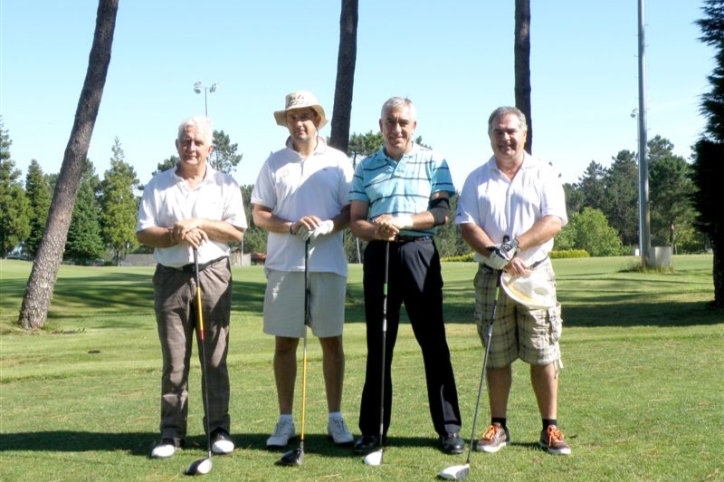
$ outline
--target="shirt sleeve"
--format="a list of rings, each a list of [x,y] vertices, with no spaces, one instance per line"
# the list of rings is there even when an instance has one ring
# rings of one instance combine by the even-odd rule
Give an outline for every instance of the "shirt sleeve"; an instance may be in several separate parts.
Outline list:
[[[552,215],[560,218],[563,226],[567,224],[568,220],[565,199],[565,193],[561,182],[554,170],[551,169],[546,172],[546,177],[544,187],[542,194],[542,206],[541,210],[543,216]]]
[[[240,187],[232,177],[228,175],[226,180],[227,188],[225,207],[223,215],[223,220],[236,227],[244,230],[248,228],[248,223],[244,207],[243,199]]]
[[[370,201],[365,189],[364,170],[364,160],[356,166],[352,180],[352,184],[349,193],[349,201],[353,201],[357,200],[369,203]]]
[[[251,203],[261,205],[270,209],[274,209],[277,203],[276,194],[272,177],[272,173],[269,164],[269,160],[267,160],[260,171],[251,194]]]
[[[477,212],[477,187],[475,182],[477,169],[467,177],[463,185],[463,187],[459,197],[455,220],[456,224],[465,224],[472,223],[480,225],[479,221],[475,215]]]
[[[154,181],[153,179],[145,186],[139,206],[137,218],[136,232],[140,232],[147,228],[157,226],[157,221],[154,213],[157,212],[154,193]]]

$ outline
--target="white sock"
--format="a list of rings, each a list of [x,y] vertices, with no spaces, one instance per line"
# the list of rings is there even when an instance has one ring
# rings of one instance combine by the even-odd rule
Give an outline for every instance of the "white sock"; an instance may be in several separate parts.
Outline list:
[[[338,419],[342,419],[342,415],[341,412],[329,412],[328,418],[329,420]]]
[[[286,421],[293,422],[293,419],[291,414],[281,414],[279,417],[279,422],[286,420]]]

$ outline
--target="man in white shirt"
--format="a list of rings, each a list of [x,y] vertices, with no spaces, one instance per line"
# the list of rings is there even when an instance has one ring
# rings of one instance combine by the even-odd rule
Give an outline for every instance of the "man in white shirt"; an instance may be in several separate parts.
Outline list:
[[[308,272],[309,276],[310,329],[319,339],[323,355],[323,365],[328,411],[328,435],[337,445],[351,445],[353,440],[341,413],[342,392],[345,362],[342,339],[347,273],[347,262],[343,245],[343,230],[349,225],[349,203],[347,199],[353,173],[350,161],[344,153],[328,146],[318,132],[327,122],[324,110],[312,93],[300,90],[286,96],[285,109],[274,113],[277,124],[287,128],[289,133],[285,148],[271,154],[262,167],[254,187],[251,200],[254,224],[269,232],[265,265],[268,282],[264,302],[264,332],[275,336],[274,369],[280,415],[273,433],[267,441],[267,448],[282,448],[297,436],[292,413],[297,366],[296,353],[299,341],[306,333],[304,306],[305,288],[305,242],[309,240]]]
[[[212,150],[213,129],[207,118],[199,116],[186,119],[179,127],[176,145],[180,160],[174,167],[158,174],[146,185],[139,208],[136,235],[139,242],[154,248],[154,257],[158,264],[153,278],[155,310],[163,358],[163,370],[161,388],[161,441],[151,452],[152,458],[168,458],[183,446],[187,432],[188,396],[188,377],[194,329],[198,344],[200,340],[197,324],[196,287],[194,250],[197,254],[202,294],[202,305],[205,336],[206,371],[203,382],[207,386],[209,405],[206,410],[205,428],[209,429],[213,452],[220,455],[231,453],[235,447],[230,437],[229,395],[230,391],[226,359],[228,347],[231,295],[231,277],[228,242],[240,242],[247,225],[240,188],[230,175],[214,170],[207,160]]]
[[[550,454],[568,455],[571,451],[557,425],[558,370],[562,366],[559,345],[562,324],[560,307],[555,294],[555,276],[548,254],[553,247],[553,238],[567,222],[564,191],[560,179],[550,166],[526,153],[524,149],[527,133],[527,122],[524,114],[516,107],[499,107],[489,117],[488,133],[494,156],[489,161],[471,172],[465,182],[460,196],[456,217],[463,238],[474,250],[480,264],[475,279],[475,314],[481,339],[486,345],[488,328],[493,323],[487,371],[488,392],[491,411],[491,421],[475,449],[489,453],[496,452],[511,442],[507,423],[507,406],[512,380],[512,363],[519,358],[530,365],[531,380],[543,425],[538,444]],[[541,291],[548,293],[549,306],[544,307],[527,305],[510,296],[502,289],[498,290],[501,274],[505,271],[504,279],[531,276],[534,269]],[[500,294],[500,301],[496,302],[496,292]],[[491,320],[494,311],[497,318]]]

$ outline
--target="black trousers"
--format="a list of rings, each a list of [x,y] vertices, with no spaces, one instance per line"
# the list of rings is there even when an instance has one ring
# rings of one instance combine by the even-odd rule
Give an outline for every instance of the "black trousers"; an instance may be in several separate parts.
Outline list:
[[[390,424],[393,389],[390,370],[399,324],[401,304],[405,305],[415,337],[422,350],[430,411],[435,431],[439,434],[460,432],[461,422],[456,385],[445,333],[442,299],[442,289],[443,285],[439,255],[433,241],[430,237],[425,241],[390,242],[387,308],[387,320],[384,389],[384,424],[382,433],[386,434]],[[378,435],[380,427],[380,400],[381,396],[383,311],[386,241],[371,241],[365,250],[363,283],[365,298],[367,349],[366,377],[361,402],[359,427],[363,435]]]

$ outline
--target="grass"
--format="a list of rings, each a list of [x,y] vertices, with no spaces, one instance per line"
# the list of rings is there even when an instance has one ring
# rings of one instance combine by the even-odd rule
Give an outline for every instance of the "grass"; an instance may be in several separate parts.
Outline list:
[[[576,481],[724,481],[724,314],[708,308],[713,296],[710,255],[675,257],[672,273],[632,272],[633,257],[555,260],[564,320],[562,350],[565,367],[561,375],[559,419],[574,452],[570,457],[552,457],[535,448],[540,423],[525,364],[515,363],[509,414],[513,445],[494,455],[472,453],[470,480],[503,481],[571,480]],[[182,479],[185,466],[205,455],[198,363],[192,368],[188,448],[169,460],[151,460],[146,455],[158,439],[160,356],[152,305],[151,268],[61,267],[46,331],[30,335],[14,327],[31,263],[2,260],[0,264],[0,480],[85,481],[168,481]],[[440,469],[465,462],[465,456],[446,456],[437,450],[426,401],[421,355],[407,323],[401,328],[393,365],[395,389],[389,444],[382,467],[367,467],[347,449],[334,448],[326,441],[326,411],[319,344],[310,337],[305,462],[300,468],[275,467],[281,453],[265,451],[264,444],[278,416],[272,369],[273,339],[262,334],[260,321],[265,279],[261,267],[234,268],[234,297],[229,362],[232,379],[232,432],[238,448],[231,456],[214,458],[214,469],[204,480],[329,481],[433,480]],[[444,264],[447,327],[464,421],[463,437],[469,440],[483,352],[471,316],[473,263]],[[344,409],[349,426],[355,432],[365,364],[364,316],[360,266],[350,268],[345,346],[347,356]],[[488,413],[484,398],[478,427],[487,423]],[[295,415],[299,429],[299,398]]]

